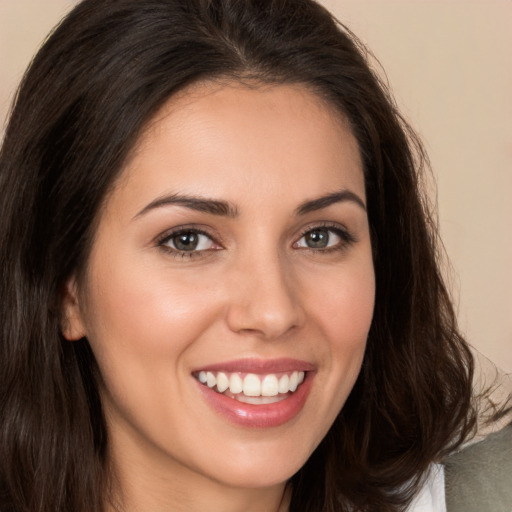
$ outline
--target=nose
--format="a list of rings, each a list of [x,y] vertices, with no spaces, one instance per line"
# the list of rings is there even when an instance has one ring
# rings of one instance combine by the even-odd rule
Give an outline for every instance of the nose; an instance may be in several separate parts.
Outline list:
[[[265,256],[261,251],[240,262],[236,271],[231,273],[231,290],[227,316],[227,322],[230,329],[235,332],[245,334],[251,334],[264,339],[277,339],[302,325],[306,316],[297,291],[298,284],[289,265],[282,261],[277,254]]]

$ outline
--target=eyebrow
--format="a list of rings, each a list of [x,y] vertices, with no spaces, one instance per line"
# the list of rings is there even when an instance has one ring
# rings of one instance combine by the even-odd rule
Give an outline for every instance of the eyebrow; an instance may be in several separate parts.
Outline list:
[[[235,217],[238,215],[238,211],[236,207],[230,203],[225,201],[178,194],[172,194],[157,198],[146,206],[139,212],[135,215],[134,219],[139,217],[152,210],[163,207],[173,205],[182,206],[194,210],[220,216]]]
[[[326,208],[331,205],[337,203],[349,201],[354,203],[361,207],[366,213],[366,206],[363,200],[356,194],[349,190],[345,189],[340,191],[328,194],[312,200],[307,201],[301,204],[296,210],[296,215],[303,215],[315,211]]]
[[[231,203],[226,201],[179,194],[172,194],[157,198],[150,203],[135,215],[135,219],[149,212],[149,211],[163,207],[175,205],[214,215],[223,216],[234,218],[238,216],[239,212],[236,206]],[[332,204],[349,201],[356,204],[366,211],[366,207],[364,202],[356,193],[346,189],[341,191],[328,194],[312,200],[307,201],[298,206],[294,213],[298,216],[326,208]]]

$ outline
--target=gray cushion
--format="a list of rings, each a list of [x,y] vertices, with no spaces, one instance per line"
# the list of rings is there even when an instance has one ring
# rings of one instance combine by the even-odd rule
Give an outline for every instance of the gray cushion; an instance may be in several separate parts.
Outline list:
[[[512,512],[512,424],[496,433],[491,434],[483,440],[452,455],[445,460],[445,484],[447,512]]]

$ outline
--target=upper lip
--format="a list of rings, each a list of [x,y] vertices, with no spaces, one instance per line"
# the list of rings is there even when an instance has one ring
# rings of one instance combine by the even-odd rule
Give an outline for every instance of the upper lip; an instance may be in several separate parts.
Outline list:
[[[248,358],[234,360],[206,365],[195,369],[192,373],[202,371],[206,371],[219,372],[217,371],[263,374],[296,371],[313,371],[316,367],[308,362],[291,358],[266,359]]]

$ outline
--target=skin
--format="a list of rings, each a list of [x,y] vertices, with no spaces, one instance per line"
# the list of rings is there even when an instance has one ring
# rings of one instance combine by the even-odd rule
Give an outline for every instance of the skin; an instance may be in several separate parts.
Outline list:
[[[357,144],[344,119],[305,87],[284,85],[249,87],[233,83],[196,85],[169,100],[143,133],[118,182],[105,202],[83,281],[69,280],[64,306],[67,321],[63,332],[70,341],[86,335],[96,356],[103,379],[101,391],[110,437],[110,456],[116,476],[119,511],[287,511],[286,481],[301,467],[328,431],[350,392],[360,370],[373,311],[375,286],[362,167]],[[301,413],[282,426],[250,429],[227,420],[205,401],[192,371],[208,365],[245,358],[264,360],[291,356],[315,365],[311,391]],[[219,215],[176,204],[147,205],[173,193],[229,202],[233,215]],[[175,227],[196,227],[207,233],[194,255],[175,253],[173,239],[161,242]],[[312,211],[297,213],[297,208],[305,202],[347,189],[361,200],[343,199]],[[324,226],[330,240],[326,248],[312,249],[304,233]],[[335,228],[350,233],[351,242],[335,234]]]

